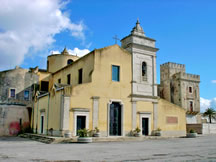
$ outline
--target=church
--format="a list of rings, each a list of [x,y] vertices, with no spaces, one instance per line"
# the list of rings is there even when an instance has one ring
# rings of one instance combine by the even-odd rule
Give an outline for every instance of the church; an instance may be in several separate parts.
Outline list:
[[[180,104],[176,104],[158,93],[162,93],[164,83],[159,88],[156,81],[156,53],[159,49],[155,47],[155,40],[146,36],[141,26],[138,20],[130,34],[121,40],[121,48],[118,44],[94,50],[80,58],[69,54],[66,48],[59,54],[54,54],[47,57],[47,72],[39,73],[40,83],[40,91],[34,99],[32,123],[34,132],[41,134],[48,134],[51,129],[53,136],[64,136],[64,134],[70,132],[73,136],[77,136],[77,131],[84,128],[92,130],[96,127],[99,129],[102,137],[117,136],[128,136],[132,130],[139,128],[143,136],[153,135],[154,130],[161,129],[161,136],[182,136],[186,135],[186,109]]]

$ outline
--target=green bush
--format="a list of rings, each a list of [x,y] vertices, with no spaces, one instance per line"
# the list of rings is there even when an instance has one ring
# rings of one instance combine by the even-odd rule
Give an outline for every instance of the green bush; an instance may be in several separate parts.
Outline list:
[[[192,129],[188,132],[191,133],[195,133],[197,132],[193,129]]]
[[[161,128],[157,128],[156,131],[161,131]]]
[[[140,133],[141,129],[140,131],[140,128],[137,127],[134,131],[134,133]]]
[[[101,131],[97,128],[99,127],[95,127],[95,131],[94,129],[95,133],[99,133]]]
[[[78,132],[78,136],[81,137],[88,137],[89,133],[87,129],[85,128],[83,129],[79,129]]]

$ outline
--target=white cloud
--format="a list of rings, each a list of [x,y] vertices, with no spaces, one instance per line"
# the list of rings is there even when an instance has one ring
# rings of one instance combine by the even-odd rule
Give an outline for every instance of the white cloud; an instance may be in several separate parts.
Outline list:
[[[56,51],[51,51],[50,54],[60,54],[61,52],[60,53],[57,49]]]
[[[216,80],[212,80],[212,83],[215,84],[216,84]]]
[[[24,59],[24,57],[30,50],[37,51],[42,50],[46,48],[51,45],[55,41],[54,36],[62,31],[67,30],[71,32],[71,36],[78,38],[84,41],[85,37],[84,32],[84,24],[81,22],[77,24],[73,23],[69,18],[69,16],[62,12],[65,4],[62,0],[36,0],[32,1],[26,0],[1,0],[0,11],[0,69],[5,69],[17,65],[21,64]]]
[[[80,57],[81,57],[89,53],[90,51],[87,49],[83,49],[75,48],[72,50],[70,49],[68,50],[69,54],[76,55]]]
[[[212,108],[216,109],[216,98],[210,99],[205,99],[201,97],[200,100],[200,111],[203,112],[208,108]]]

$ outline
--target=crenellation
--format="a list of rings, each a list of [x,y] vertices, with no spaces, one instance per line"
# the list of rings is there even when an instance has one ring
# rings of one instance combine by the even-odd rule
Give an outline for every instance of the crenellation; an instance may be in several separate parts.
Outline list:
[[[200,82],[200,76],[198,75],[187,73],[180,72],[175,74],[174,73],[174,77],[177,79],[183,79],[193,81]]]
[[[171,62],[166,62],[168,63],[165,63],[159,66],[162,68],[176,68],[180,69],[185,70],[185,65],[184,64],[180,64]]]

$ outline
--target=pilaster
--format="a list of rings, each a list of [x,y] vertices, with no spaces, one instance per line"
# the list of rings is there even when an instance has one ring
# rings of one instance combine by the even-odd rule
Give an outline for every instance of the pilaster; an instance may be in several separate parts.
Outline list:
[[[136,127],[136,101],[132,101],[131,104],[132,102],[132,129],[135,129]]]
[[[98,96],[94,96],[92,97],[93,103],[93,108],[92,115],[93,119],[92,121],[93,123],[92,122],[93,129],[96,127],[98,127],[98,122],[99,108],[99,97]]]

